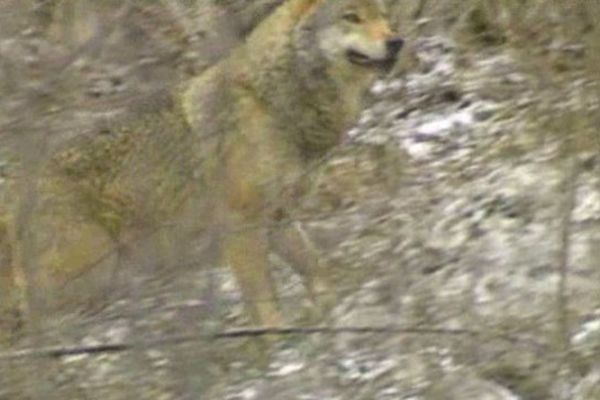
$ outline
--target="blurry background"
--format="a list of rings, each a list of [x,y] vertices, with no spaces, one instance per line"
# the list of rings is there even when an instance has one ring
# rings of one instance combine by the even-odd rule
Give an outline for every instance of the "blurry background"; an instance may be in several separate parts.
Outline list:
[[[373,87],[374,102],[350,134],[351,140],[333,151],[317,172],[317,190],[303,203],[303,223],[335,267],[338,303],[323,323],[332,331],[315,335],[301,331],[284,336],[265,360],[252,337],[214,337],[247,324],[235,282],[226,269],[193,259],[173,273],[146,276],[124,273],[127,290],[79,303],[40,322],[42,335],[28,336],[23,332],[0,343],[0,399],[481,399],[563,399],[592,400],[600,398],[600,149],[599,128],[600,3],[596,1],[508,0],[389,0],[395,25],[409,45],[393,74]],[[8,199],[0,208],[13,207],[15,187],[23,191],[21,210],[27,211],[29,181],[41,161],[74,137],[100,135],[103,121],[127,117],[151,106],[153,93],[172,88],[226,56],[282,0],[99,0],[4,0],[0,2],[0,194]],[[272,257],[281,300],[292,325],[306,328],[306,297],[298,277],[279,259]],[[6,242],[0,242],[0,300],[8,278]],[[1,325],[15,327],[15,318],[0,303]],[[365,332],[339,332],[338,327],[371,328]],[[149,264],[155,255],[148,249]]]

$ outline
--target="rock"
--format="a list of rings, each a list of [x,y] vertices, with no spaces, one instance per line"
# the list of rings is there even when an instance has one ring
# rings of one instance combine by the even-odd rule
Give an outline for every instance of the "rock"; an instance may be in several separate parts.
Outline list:
[[[573,390],[572,400],[595,400],[600,399],[600,367],[593,370],[577,384]]]
[[[520,400],[520,398],[505,388],[493,382],[481,378],[471,373],[461,371],[448,374],[438,382],[433,384],[429,389],[425,397],[426,400]]]

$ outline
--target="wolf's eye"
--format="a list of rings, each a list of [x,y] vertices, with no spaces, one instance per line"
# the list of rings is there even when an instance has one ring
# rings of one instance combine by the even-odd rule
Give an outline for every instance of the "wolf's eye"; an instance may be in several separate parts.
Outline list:
[[[344,13],[343,18],[344,20],[351,23],[358,24],[362,22],[362,18],[355,12],[351,12]]]

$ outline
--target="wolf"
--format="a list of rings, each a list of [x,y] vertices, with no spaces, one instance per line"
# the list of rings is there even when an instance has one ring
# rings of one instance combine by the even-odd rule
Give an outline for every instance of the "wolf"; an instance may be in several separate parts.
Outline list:
[[[391,30],[382,0],[288,0],[274,10],[249,36],[223,60],[180,86],[157,106],[92,138],[79,141],[51,158],[43,168],[37,187],[39,201],[25,222],[16,210],[8,231],[10,246],[0,239],[0,249],[12,248],[0,279],[5,315],[11,303],[25,315],[31,314],[31,303],[46,311],[57,305],[82,306],[82,296],[110,292],[128,264],[121,260],[145,259],[167,264],[172,256],[186,259],[180,244],[187,241],[199,230],[211,232],[218,241],[218,252],[234,272],[252,321],[265,327],[280,327],[284,324],[269,266],[269,254],[273,251],[289,262],[304,278],[308,293],[319,310],[325,309],[335,300],[328,270],[300,223],[291,223],[296,201],[311,188],[311,171],[356,120],[364,105],[364,96],[374,80],[386,74],[396,62],[404,41]]]
[[[254,319],[267,326],[278,326],[282,324],[267,260],[269,249],[274,249],[303,274],[310,297],[318,303],[333,291],[327,272],[306,235],[298,225],[266,229],[275,221],[287,215],[292,204],[310,185],[306,172],[339,142],[344,133],[356,120],[364,105],[364,95],[373,82],[392,68],[405,41],[390,29],[385,3],[378,0],[290,0],[280,7],[256,29],[243,46],[235,50],[229,58],[191,81],[183,92],[183,109],[192,131],[222,139],[214,153],[220,155],[218,179],[211,184],[226,205],[226,214],[222,226],[233,233],[226,235],[222,244],[224,257],[238,278],[248,307]],[[213,102],[218,95],[222,101]]]

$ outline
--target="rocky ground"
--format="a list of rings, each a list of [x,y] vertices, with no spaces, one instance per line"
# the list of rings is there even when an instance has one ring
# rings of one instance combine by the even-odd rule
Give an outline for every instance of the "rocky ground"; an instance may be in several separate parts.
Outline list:
[[[136,294],[124,293],[101,312],[55,318],[41,342],[21,341],[0,353],[0,399],[7,399],[293,399],[387,399],[594,400],[600,398],[600,161],[597,131],[598,81],[574,67],[548,83],[547,78],[508,47],[465,48],[446,35],[425,35],[412,42],[415,60],[409,71],[377,83],[372,90],[375,101],[341,145],[324,162],[317,175],[317,190],[303,203],[303,224],[334,268],[338,303],[324,319],[321,332],[298,331],[284,336],[267,353],[253,338],[219,338],[219,333],[245,327],[243,308],[233,279],[226,269],[190,268],[176,276],[133,277]],[[71,93],[90,99],[119,97],[139,76],[127,70],[119,80],[113,79],[116,65],[97,65],[74,75],[77,89]],[[305,294],[298,276],[274,257],[283,306],[292,326],[307,328]],[[551,47],[556,54],[571,55],[578,48],[564,45]],[[77,119],[88,125],[90,107],[81,107]],[[3,48],[28,50],[21,40]],[[59,128],[66,129],[77,122],[68,117]],[[151,69],[172,76],[171,67]],[[1,122],[12,121],[5,106]]]

